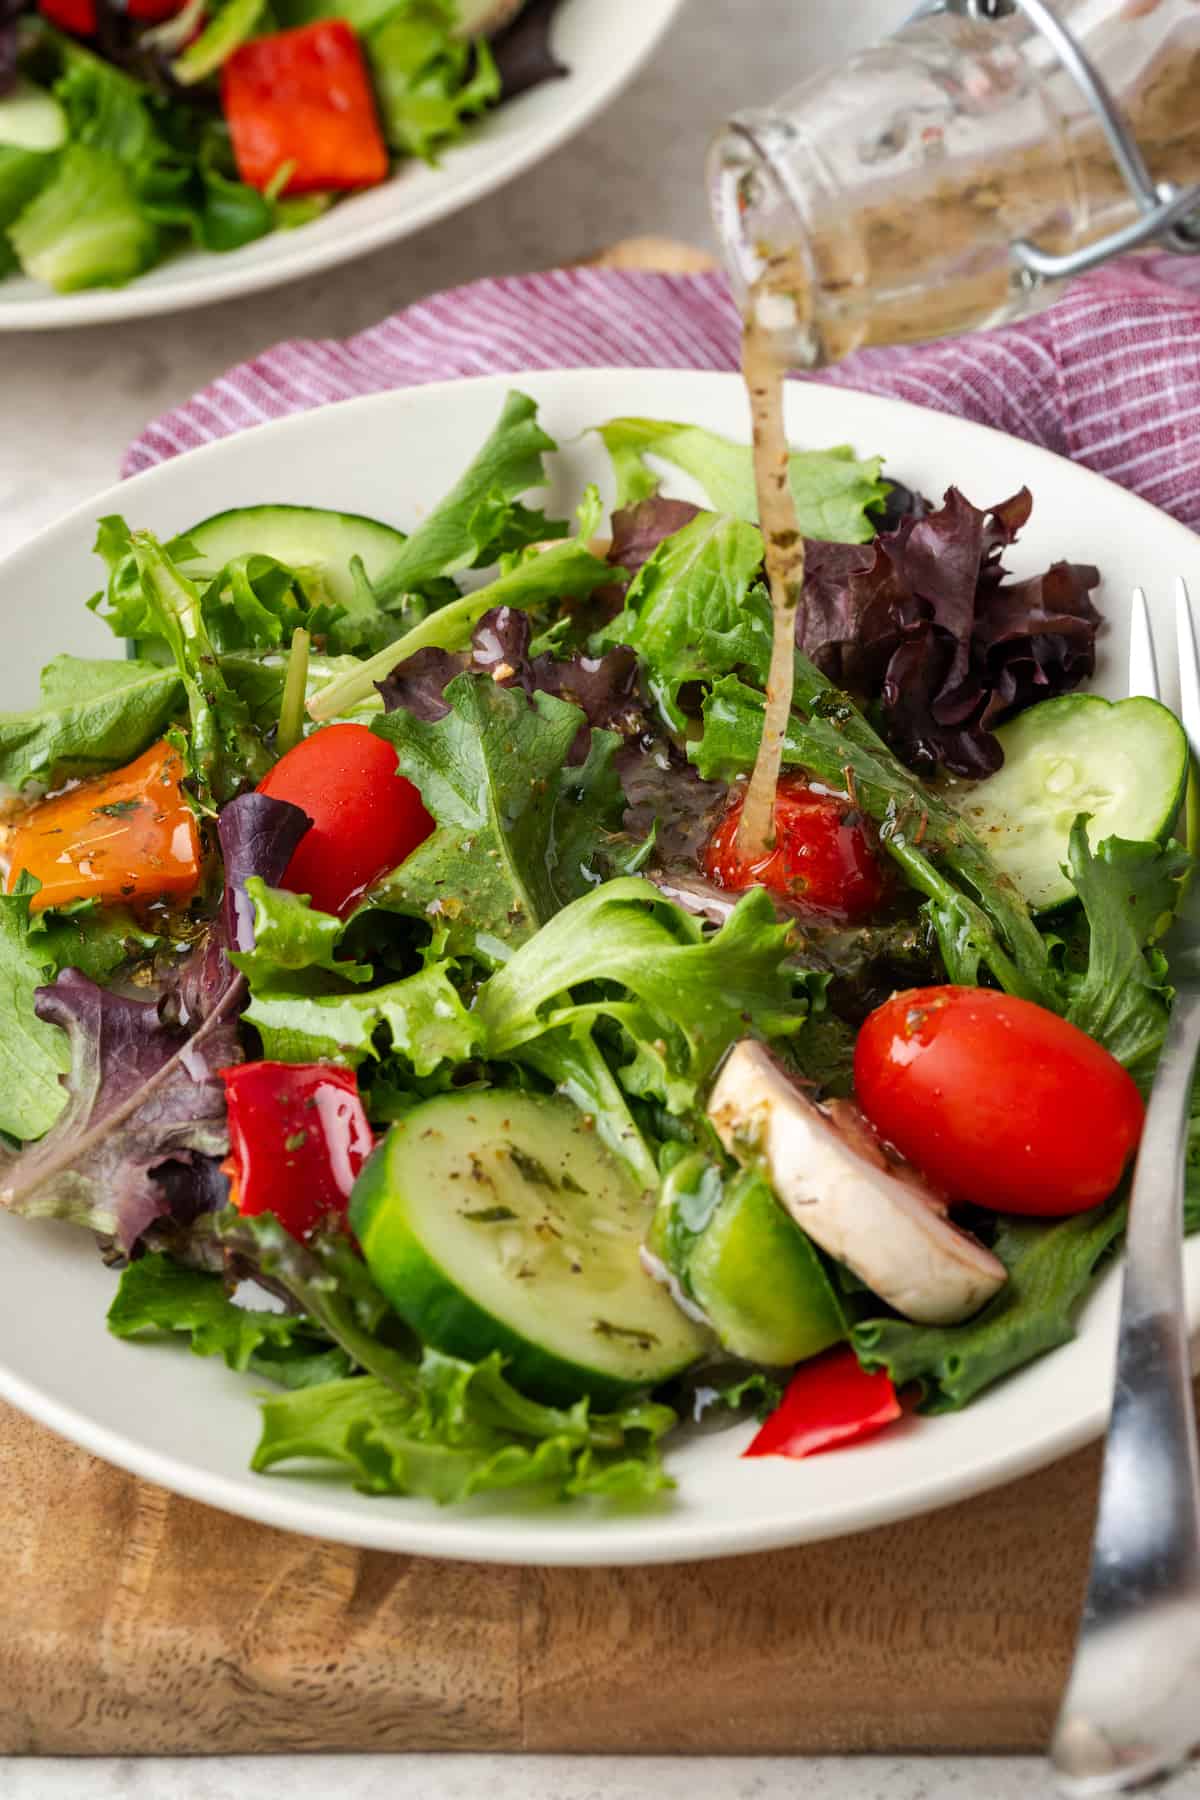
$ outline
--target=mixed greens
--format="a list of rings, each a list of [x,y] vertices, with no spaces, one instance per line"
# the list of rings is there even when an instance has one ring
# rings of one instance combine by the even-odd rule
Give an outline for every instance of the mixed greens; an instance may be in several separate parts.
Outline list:
[[[358,0],[335,7],[315,0],[6,0],[0,7],[0,276],[19,271],[61,292],[127,283],[184,245],[222,253],[315,219],[342,194],[378,184],[404,159],[436,160],[490,108],[566,71],[552,52],[550,35],[556,0]]]
[[[0,1204],[89,1229],[119,1276],[108,1325],[122,1339],[171,1334],[270,1385],[254,1467],[338,1465],[364,1490],[452,1499],[506,1487],[636,1499],[666,1487],[661,1441],[700,1409],[771,1412],[757,1450],[804,1454],[884,1426],[909,1388],[927,1411],[950,1410],[1072,1334],[1079,1305],[1123,1229],[1123,1180],[1170,1011],[1170,975],[1161,944],[1192,860],[1170,836],[1188,775],[1186,744],[1166,709],[1071,692],[1094,668],[1096,570],[1066,563],[1014,582],[999,560],[1030,513],[1028,493],[983,513],[952,488],[938,508],[847,448],[795,453],[790,473],[810,560],[772,854],[739,863],[736,815],[758,744],[771,631],[748,450],[691,425],[627,418],[599,425],[617,487],[610,517],[591,488],[570,520],[538,505],[554,448],[530,399],[514,392],[474,462],[411,533],[362,517],[273,504],[222,514],[165,543],[113,516],[99,524],[104,586],[89,602],[130,654],[53,660],[30,710],[0,716],[6,891],[0,898]],[[1003,1105],[1020,1090],[1033,1156],[1004,1140]],[[925,1091],[912,1084],[935,1040],[960,1061]],[[662,494],[663,469],[683,471],[707,498],[704,507]],[[955,1145],[955,1092],[989,1166]]]

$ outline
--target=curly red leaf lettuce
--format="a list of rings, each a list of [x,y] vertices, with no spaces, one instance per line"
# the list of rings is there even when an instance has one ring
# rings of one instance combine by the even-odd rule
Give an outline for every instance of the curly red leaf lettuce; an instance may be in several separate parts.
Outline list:
[[[1058,562],[1040,577],[1009,582],[999,559],[1029,518],[1033,499],[1026,488],[985,513],[950,487],[939,510],[908,513],[870,545],[810,544],[804,602],[797,621],[797,642],[821,671],[838,685],[880,702],[884,732],[896,753],[912,767],[926,771],[940,764],[955,774],[981,778],[999,767],[1003,756],[993,732],[995,725],[1030,703],[1073,689],[1093,674],[1099,615],[1089,598],[1100,577],[1093,566]]]
[[[217,1164],[228,1148],[223,1090],[216,1071],[237,1057],[237,990],[231,986],[191,1036],[164,1020],[162,1002],[133,999],[102,989],[76,970],[67,969],[37,994],[37,1016],[64,1029],[70,1046],[71,1067],[65,1081],[69,1104],[51,1131],[9,1161],[3,1170],[0,1203],[22,1215],[62,1218],[114,1238],[127,1253],[154,1221],[167,1218],[182,1226],[222,1201],[225,1189]]]
[[[698,516],[701,509],[691,503],[655,494],[629,507],[620,508],[613,512],[611,522],[612,538],[607,560],[616,567],[623,568],[632,579],[663,541],[682,529]]]
[[[244,889],[251,874],[276,884],[310,821],[298,807],[262,795],[248,794],[228,803],[217,822],[226,876],[221,919],[156,999],[136,999],[102,989],[77,970],[67,969],[36,994],[37,1017],[64,1029],[70,1051],[66,1109],[49,1133],[10,1160],[0,1175],[0,1203],[21,1214],[65,1218],[113,1239],[126,1255],[151,1231],[167,1227],[177,1234],[225,1204],[229,1187],[219,1165],[228,1148],[224,1093],[217,1071],[241,1058],[237,1023],[246,985],[227,960],[226,948],[253,948],[254,911]]]
[[[540,690],[577,706],[586,717],[567,760],[574,766],[586,760],[593,728],[612,730],[627,738],[643,729],[644,713],[637,681],[637,657],[630,648],[620,645],[595,658],[581,653],[559,659],[547,653],[530,656],[532,625],[527,614],[505,606],[485,614],[474,631],[471,650],[455,654],[428,647],[404,661],[378,686],[388,712],[402,709],[427,722],[436,722],[450,710],[442,694],[449,681],[464,671],[489,675],[498,686],[522,688],[528,696]]]

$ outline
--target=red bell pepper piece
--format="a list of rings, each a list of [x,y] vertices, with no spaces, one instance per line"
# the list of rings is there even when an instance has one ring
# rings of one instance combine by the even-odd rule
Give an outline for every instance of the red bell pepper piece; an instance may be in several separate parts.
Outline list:
[[[79,36],[94,36],[97,29],[98,20],[96,0],[38,0],[38,8],[42,15],[60,30]]]
[[[344,1217],[353,1183],[374,1145],[353,1072],[331,1064],[292,1064],[258,1061],[220,1071],[226,1093],[232,1154],[226,1167],[232,1177],[236,1207],[247,1216],[272,1211],[292,1235],[303,1239],[328,1217]]]
[[[292,169],[282,191],[287,194],[366,187],[383,181],[389,172],[388,152],[378,123],[372,90],[357,36],[347,21],[334,18],[243,43],[224,63],[221,74],[222,101],[240,177],[249,185],[264,190],[286,164]]]
[[[864,1373],[850,1347],[839,1346],[801,1365],[787,1387],[781,1403],[765,1421],[744,1454],[747,1458],[775,1454],[798,1459],[868,1437],[900,1417],[902,1411],[893,1383],[885,1373]]]
[[[125,9],[128,16],[136,21],[146,23],[158,23],[176,15],[183,10],[187,0],[126,0]]]
[[[96,0],[37,0],[40,13],[59,29],[78,36],[89,37],[96,35],[98,24]],[[158,23],[181,12],[187,0],[127,0],[124,9],[130,18],[140,23]]]

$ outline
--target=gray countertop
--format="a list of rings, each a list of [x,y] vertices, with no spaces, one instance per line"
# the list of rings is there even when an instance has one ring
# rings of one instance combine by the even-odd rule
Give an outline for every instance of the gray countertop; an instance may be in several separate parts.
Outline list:
[[[582,257],[623,236],[662,232],[705,243],[708,221],[700,175],[705,142],[716,123],[732,109],[779,90],[781,73],[799,75],[809,61],[834,57],[905,16],[906,0],[691,0],[683,25],[612,109],[532,175],[419,237],[291,287],[182,315],[67,333],[0,337],[0,548],[6,549],[116,477],[121,451],[146,420],[282,336],[346,336],[427,292],[483,275],[547,266]],[[268,1800],[322,1800],[334,1790],[342,1800],[642,1800],[948,1800],[1018,1800],[1052,1791],[1040,1762],[991,1759],[644,1760],[414,1756],[154,1762],[0,1761],[0,1791],[7,1800]],[[1191,1775],[1174,1788],[1181,1799],[1200,1800],[1200,1775]]]
[[[758,1759],[541,1758],[395,1756],[391,1757],[222,1759],[218,1761],[0,1762],[0,1788],[6,1800],[283,1800],[326,1800],[335,1791],[339,1800],[1038,1800],[1053,1793],[1043,1764],[1033,1759],[955,1758],[919,1759],[864,1758]],[[1177,1780],[1170,1800],[1200,1800],[1200,1771]]]

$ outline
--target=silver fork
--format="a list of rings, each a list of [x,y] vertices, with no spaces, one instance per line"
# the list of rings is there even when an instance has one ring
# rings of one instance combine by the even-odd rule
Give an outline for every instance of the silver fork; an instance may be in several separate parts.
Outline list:
[[[1193,882],[1172,937],[1172,970],[1177,993],[1136,1164],[1126,1242],[1114,1395],[1106,1443],[1087,1594],[1075,1658],[1050,1750],[1061,1792],[1075,1800],[1126,1791],[1179,1765],[1200,1740],[1200,1481],[1182,1272],[1182,1220],[1186,1132],[1194,1068],[1200,1048],[1200,884]],[[1200,663],[1186,585],[1179,579],[1176,594],[1181,717],[1195,757],[1200,757]],[[1130,691],[1159,698],[1158,674],[1145,595],[1134,593],[1130,646]]]

